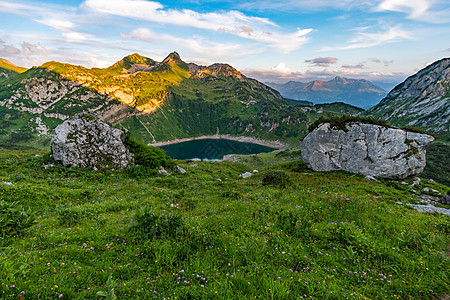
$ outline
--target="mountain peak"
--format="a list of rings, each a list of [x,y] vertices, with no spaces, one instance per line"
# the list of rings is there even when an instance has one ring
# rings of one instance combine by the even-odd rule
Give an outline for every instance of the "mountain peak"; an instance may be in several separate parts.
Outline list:
[[[158,70],[164,71],[165,70],[171,69],[172,67],[177,66],[183,69],[184,69],[188,70],[189,68],[187,64],[183,61],[178,53],[174,51],[175,52],[170,53],[158,66]]]
[[[137,53],[136,53],[126,56],[121,60],[117,62],[112,66],[111,65],[110,69],[120,69],[123,71],[124,68],[128,73],[134,73],[138,71],[142,71],[150,68],[156,65],[155,61],[149,58],[143,56]]]
[[[336,76],[336,77],[329,81],[330,82],[335,83],[339,83],[344,84],[349,82],[347,81],[351,81],[348,79],[340,76]]]

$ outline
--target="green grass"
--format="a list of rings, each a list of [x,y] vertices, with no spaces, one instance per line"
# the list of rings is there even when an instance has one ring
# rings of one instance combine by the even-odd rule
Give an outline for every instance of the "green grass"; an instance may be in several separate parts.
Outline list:
[[[434,180],[449,187],[450,187],[450,145],[438,143],[434,143],[428,147],[426,151],[427,164],[422,175],[425,178],[433,179]]]
[[[417,201],[414,191],[395,181],[374,182],[342,172],[323,173],[305,172],[299,161],[275,165],[276,153],[271,167],[257,167],[260,172],[247,179],[240,179],[238,175],[254,169],[242,163],[177,161],[188,173],[169,176],[146,176],[134,177],[128,171],[106,172],[49,166],[43,152],[1,150],[0,155],[0,200],[19,203],[25,209],[30,208],[36,216],[37,223],[26,232],[0,241],[0,299],[53,299],[62,295],[63,299],[98,299],[97,292],[114,290],[118,299],[267,299],[297,299],[301,297],[319,299],[433,299],[449,292],[448,249],[450,222],[447,216],[421,214],[395,202]],[[266,170],[282,170],[290,177],[284,187],[273,185],[262,186],[262,180]],[[447,190],[445,186],[426,183],[443,193]]]

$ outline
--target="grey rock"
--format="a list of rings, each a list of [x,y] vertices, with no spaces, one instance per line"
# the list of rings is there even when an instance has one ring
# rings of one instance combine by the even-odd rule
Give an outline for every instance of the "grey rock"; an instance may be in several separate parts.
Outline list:
[[[181,174],[185,174],[186,172],[187,171],[183,168],[179,166],[175,166],[174,169],[176,172],[180,172]]]
[[[14,186],[15,185],[11,182],[2,182],[2,184],[10,186]]]
[[[239,177],[240,177],[244,179],[252,176],[253,174],[249,172],[245,172],[245,173],[239,175]]]
[[[448,194],[444,195],[441,199],[441,203],[446,204],[450,204],[450,194]]]
[[[449,215],[450,217],[450,209],[440,208],[441,207],[436,207],[430,204],[426,205],[408,204],[410,206],[419,212],[430,213],[441,213],[445,215]]]
[[[422,192],[428,193],[430,190],[428,187],[424,187],[426,188],[422,189]]]
[[[368,175],[364,177],[366,178],[364,179],[378,182],[380,181],[375,178],[375,177]]]
[[[91,167],[95,169],[108,169],[115,170],[125,168],[133,163],[133,156],[126,148],[124,144],[125,132],[119,129],[114,128],[90,114],[82,114],[65,121],[55,128],[55,133],[52,138],[51,142],[52,154],[55,161],[59,162],[67,167]]]
[[[310,168],[316,171],[331,171],[342,170],[367,176],[392,179],[401,179],[418,174],[423,171],[426,162],[425,155],[425,148],[434,140],[433,136],[398,129],[388,128],[377,125],[355,122],[346,125],[346,131],[332,128],[329,123],[324,123],[308,134],[300,144],[303,162]]]
[[[420,185],[421,179],[419,178],[414,178],[413,183],[410,185],[409,186],[410,188]]]
[[[168,176],[173,174],[169,172],[167,172],[167,169],[166,171],[162,165],[158,171],[159,175],[160,174]]]

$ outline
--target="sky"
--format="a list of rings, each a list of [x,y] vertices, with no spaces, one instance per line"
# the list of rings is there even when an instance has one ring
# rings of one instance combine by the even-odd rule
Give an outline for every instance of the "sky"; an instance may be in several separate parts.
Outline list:
[[[434,61],[450,56],[450,0],[267,0],[170,0],[166,1],[134,0],[22,0],[6,1],[0,0],[0,57],[6,59],[19,66],[27,67],[38,66],[48,61],[57,61],[90,67],[108,67],[128,54],[137,53],[161,62],[172,51],[178,52],[184,61],[205,65],[219,62],[228,63],[246,75],[264,82],[284,83],[291,80],[306,82],[317,79],[330,80],[336,76],[390,83],[398,83]]]

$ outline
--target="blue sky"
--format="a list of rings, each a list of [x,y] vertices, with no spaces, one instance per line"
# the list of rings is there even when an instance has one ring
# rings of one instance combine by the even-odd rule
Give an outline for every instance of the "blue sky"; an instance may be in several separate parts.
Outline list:
[[[27,67],[36,66],[51,60],[77,64],[87,67],[106,67],[125,56],[136,52],[160,61],[170,52],[177,51],[184,61],[206,65],[216,62],[228,63],[248,76],[261,80],[283,83],[290,80],[305,81],[316,79],[328,80],[336,76],[385,82],[400,82],[428,64],[444,57],[450,57],[450,1],[446,0],[263,0],[256,1],[208,0],[160,1],[138,0],[82,0],[0,1],[0,56],[18,65]]]

